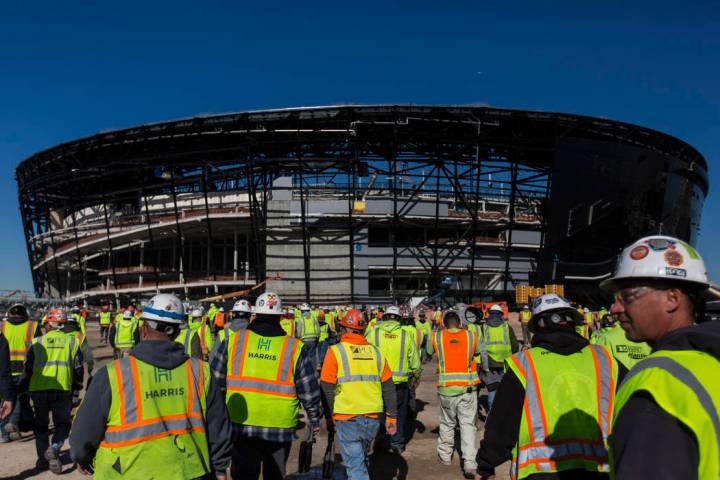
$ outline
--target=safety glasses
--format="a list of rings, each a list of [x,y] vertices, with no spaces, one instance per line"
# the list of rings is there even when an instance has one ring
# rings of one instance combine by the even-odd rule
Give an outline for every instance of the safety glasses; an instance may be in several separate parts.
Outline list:
[[[624,306],[628,305],[642,297],[648,293],[656,290],[650,287],[644,286],[628,288],[618,290],[614,295],[614,300]]]

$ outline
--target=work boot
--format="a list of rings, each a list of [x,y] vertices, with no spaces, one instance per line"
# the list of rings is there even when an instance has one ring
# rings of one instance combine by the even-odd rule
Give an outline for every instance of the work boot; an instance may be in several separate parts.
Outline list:
[[[7,433],[12,433],[17,432],[19,431],[17,425],[11,423],[7,423],[4,427],[4,432]]]
[[[36,460],[36,462],[35,469],[39,471],[43,471],[47,470],[49,465],[47,460],[43,458]]]
[[[48,463],[49,468],[52,473],[56,474],[62,474],[62,463],[59,457],[58,450],[51,446],[45,452],[44,456]]]

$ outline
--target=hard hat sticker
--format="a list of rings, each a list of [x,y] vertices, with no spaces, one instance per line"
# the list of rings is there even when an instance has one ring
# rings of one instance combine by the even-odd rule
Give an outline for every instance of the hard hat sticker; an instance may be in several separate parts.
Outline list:
[[[665,252],[664,257],[666,263],[672,267],[678,267],[682,266],[684,262],[684,258],[682,254],[676,249],[670,249]]]
[[[671,240],[664,238],[652,238],[647,242],[650,248],[654,251],[659,252],[664,251],[673,246],[675,242]]]
[[[640,245],[632,249],[632,250],[629,255],[631,259],[636,260],[641,260],[645,258],[648,254],[649,253],[649,249],[645,246],[644,245]]]
[[[685,270],[686,269],[665,267],[665,275],[686,278],[687,276],[687,271]]]

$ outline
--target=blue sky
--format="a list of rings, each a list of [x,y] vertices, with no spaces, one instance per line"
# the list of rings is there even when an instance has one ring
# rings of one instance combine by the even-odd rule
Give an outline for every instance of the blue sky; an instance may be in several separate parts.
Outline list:
[[[344,103],[489,104],[493,106],[559,111],[607,117],[649,127],[677,136],[698,148],[710,163],[711,191],[704,208],[699,248],[716,283],[720,281],[720,249],[713,248],[720,234],[720,96],[720,8],[716,2],[493,2],[477,1],[289,2],[92,1],[4,2],[0,6],[0,219],[4,228],[3,250],[0,254],[0,288],[32,288],[18,206],[14,170],[17,163],[38,150],[103,130],[200,114],[276,107]]]

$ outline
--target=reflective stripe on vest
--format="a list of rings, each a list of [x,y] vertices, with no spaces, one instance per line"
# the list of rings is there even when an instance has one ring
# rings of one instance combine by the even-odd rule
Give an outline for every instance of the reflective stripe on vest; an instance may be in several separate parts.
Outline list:
[[[142,404],[137,359],[132,355],[122,360],[115,360],[113,365],[118,387],[118,391],[112,394],[118,398],[119,403],[120,425],[108,425],[104,439],[100,444],[101,448],[118,448],[173,435],[183,435],[193,431],[205,433],[205,422],[200,395],[204,394],[204,387],[205,383],[202,363],[196,359],[188,359],[185,363],[187,375],[187,384],[190,391],[182,397],[187,403],[186,413],[148,418],[143,417]]]
[[[492,327],[486,324],[480,329],[482,338],[481,345],[483,360],[483,365],[486,366],[485,359],[489,357],[498,362],[502,362],[512,354],[510,338],[509,337],[509,324],[503,321],[503,325],[496,327]],[[503,335],[502,340],[496,341],[491,340],[493,331],[502,327]],[[494,358],[493,355],[503,357],[501,358]]]
[[[409,378],[409,374],[405,370],[405,353],[406,331],[401,329],[400,340],[400,354],[398,362],[397,369],[394,369],[392,364],[390,367],[393,368],[392,373],[394,379],[403,379],[407,380]],[[375,330],[375,346],[379,348],[380,344],[380,327]]]
[[[15,361],[24,362],[28,351],[33,341],[36,328],[36,322],[29,320],[25,323],[28,325],[20,324],[13,324],[6,320],[3,321],[2,332],[8,341],[10,352],[10,358],[11,362]],[[22,340],[18,335],[21,325],[24,334]]]
[[[613,373],[613,361],[605,348],[589,344],[595,370],[597,417],[600,437],[596,439],[590,438],[552,439],[549,429],[535,363],[529,350],[510,357],[525,386],[524,413],[529,440],[527,444],[517,445],[511,468],[512,479],[523,478],[536,472],[519,472],[523,468],[533,465],[540,472],[552,472],[559,471],[558,465],[565,461],[578,459],[597,464],[597,471],[609,471],[607,447],[607,439],[610,433],[615,381]]]
[[[719,362],[716,358],[704,352],[683,350],[673,351],[660,350],[640,362],[625,376],[618,392],[614,421],[618,419],[619,415],[627,401],[638,391],[644,391],[651,395],[658,406],[683,424],[688,430],[692,431],[697,442],[699,451],[698,478],[720,478],[720,403],[717,399],[718,385],[717,375]]]
[[[73,375],[73,362],[77,351],[76,344],[79,345],[73,335],[68,335],[58,331],[52,331],[47,334],[36,339],[31,346],[33,350],[33,369],[29,385],[29,392],[48,390],[67,391],[71,390]]]
[[[296,392],[293,371],[293,361],[297,345],[290,336],[282,337],[284,341],[277,375],[275,380],[244,377],[242,370],[244,360],[247,350],[247,346],[250,335],[244,329],[235,335],[232,347],[233,351],[233,358],[232,371],[227,374],[227,390],[234,391],[249,391],[279,396],[296,397]]]
[[[343,369],[343,375],[337,377],[337,384],[341,384],[349,382],[381,382],[381,376],[383,368],[383,358],[378,349],[373,346],[376,351],[376,359],[378,375],[351,375],[350,363],[345,348],[345,344],[341,342],[341,343],[337,345],[337,349],[335,349],[339,354]]]
[[[466,352],[464,366],[461,370],[454,370],[448,371],[447,362],[445,356],[445,348],[443,344],[443,338],[447,335],[452,335],[459,332],[451,332],[448,330],[439,330],[435,332],[434,342],[437,351],[438,373],[437,387],[460,386],[471,386],[479,384],[479,380],[476,374],[473,359],[474,354],[475,338],[474,333],[467,330],[460,330],[466,335]]]

